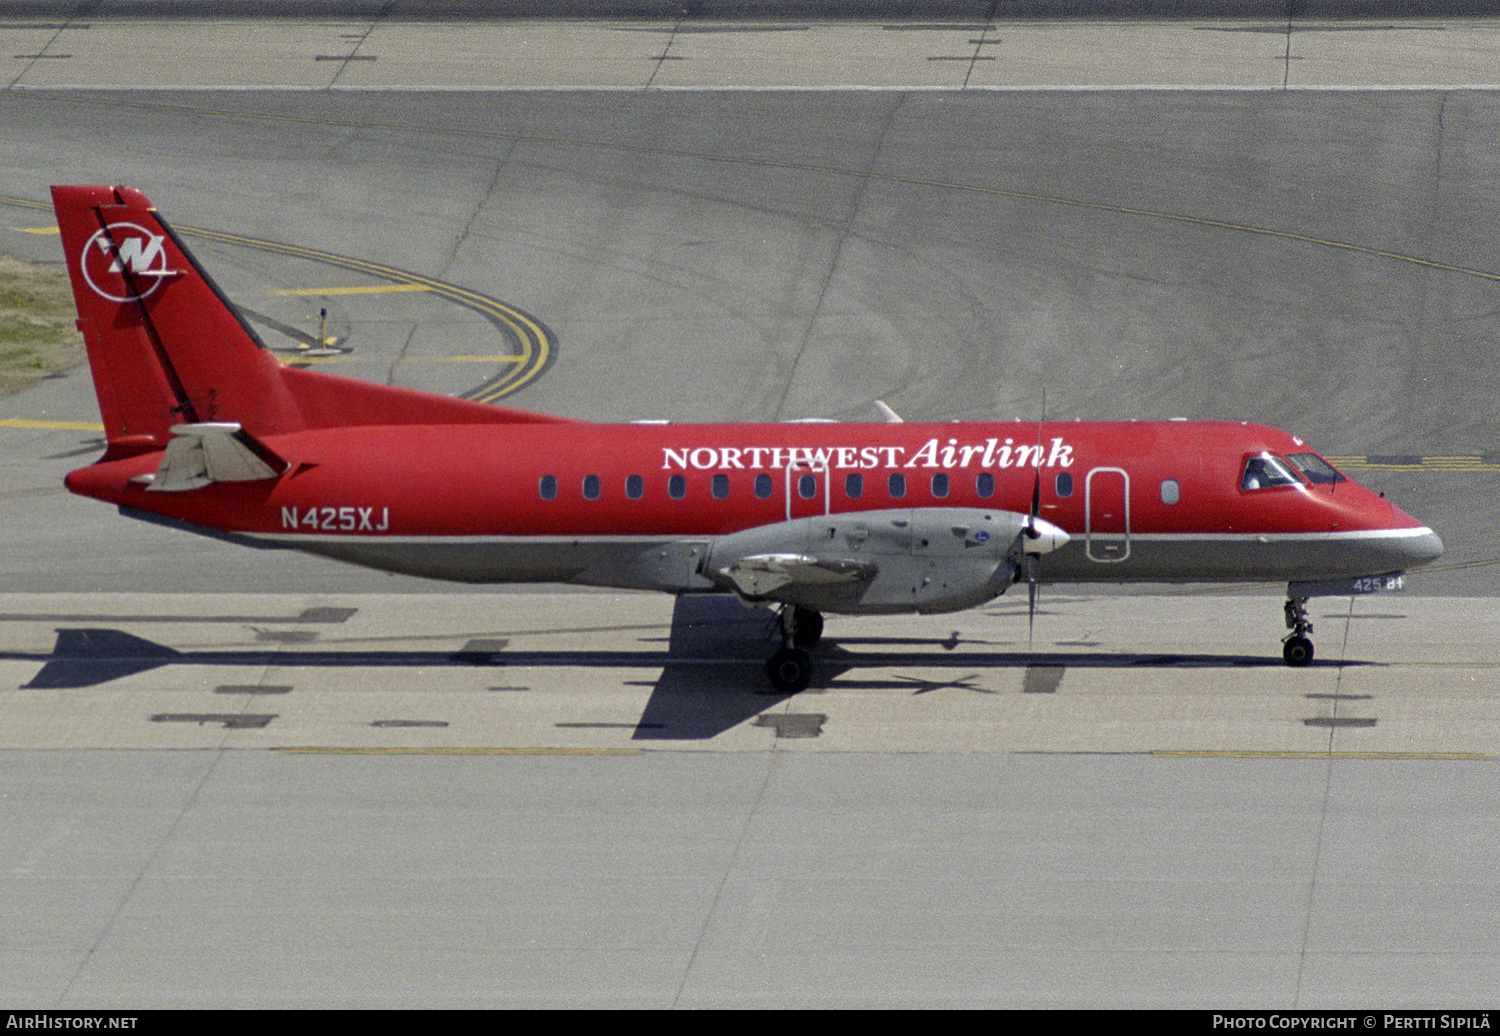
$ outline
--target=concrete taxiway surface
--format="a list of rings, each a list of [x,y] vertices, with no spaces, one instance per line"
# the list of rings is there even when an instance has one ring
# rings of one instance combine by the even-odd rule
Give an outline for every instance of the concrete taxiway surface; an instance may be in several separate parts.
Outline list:
[[[145,188],[231,295],[288,356],[321,320],[353,348],[327,370],[458,394],[500,375],[522,348],[494,311],[454,301],[460,288],[540,320],[554,353],[503,398],[512,405],[604,420],[870,418],[877,397],[912,417],[1034,416],[1092,418],[1239,416],[1293,429],[1442,532],[1450,553],[1405,595],[1314,601],[1319,663],[1300,672],[1278,665],[1279,589],[1148,588],[1141,597],[1049,586],[1030,641],[1024,596],[953,617],[832,621],[813,688],[790,699],[760,693],[765,621],[731,603],[625,595],[446,588],[132,524],[60,489],[61,475],[98,451],[92,387],[78,371],[0,401],[0,866],[6,871],[0,1000],[11,1006],[344,1005],[1484,1005],[1496,968],[1496,606],[1495,167],[1491,21],[1358,28],[1172,25],[1123,50],[1078,25],[888,30],[872,25],[723,33],[591,25],[477,26],[103,20],[7,23],[13,89],[0,91],[0,251],[59,265],[45,185],[116,180]],[[750,68],[758,85],[900,85],[896,90],[660,90],[741,84]],[[1277,88],[1078,91],[1103,81]],[[1002,74],[1067,89],[963,91]],[[210,90],[45,89],[63,83],[223,86]],[[611,90],[471,90],[515,78]],[[1368,82],[1438,86],[1397,92],[1278,88]],[[1053,35],[992,63],[1028,31]],[[377,264],[390,275],[356,275],[343,258]]]
[[[759,10],[700,4],[686,17],[678,5],[632,5],[626,13],[594,19],[493,18],[494,5],[470,4],[468,10],[402,12],[399,5],[330,4],[289,22],[244,15],[247,5],[209,4],[172,13],[138,5],[29,3],[0,4],[3,79],[14,87],[125,86],[376,88],[811,88],[952,89],[1072,87],[1209,86],[1259,89],[1493,85],[1500,82],[1496,44],[1500,26],[1457,5],[1414,5],[1394,18],[1339,18],[1336,8],[1288,20],[1285,3],[1246,4],[1240,17],[1184,17],[1166,21],[1077,18],[1077,4],[1066,18],[1024,18],[1026,4],[1005,4],[1007,17],[995,20],[993,4],[846,6],[853,19],[840,19],[838,5],[757,4]]]
[[[757,693],[767,625],[733,603],[603,595],[79,595],[0,595],[0,708],[8,718],[0,758],[6,777],[4,999],[61,1007],[316,1004],[355,1006],[1274,1006],[1487,1005],[1500,925],[1489,835],[1500,796],[1495,767],[1500,610],[1473,600],[1457,637],[1450,602],[1407,597],[1318,608],[1328,658],[1292,672],[1244,645],[1263,636],[1265,610],[1255,598],[1050,598],[1038,619],[1039,644],[1015,638],[1024,604],[921,620],[831,621],[813,689],[788,699]]]
[[[0,694],[13,725],[0,734],[0,748],[515,750],[875,751],[1067,753],[1287,753],[1492,759],[1500,729],[1496,699],[1500,613],[1490,601],[1468,602],[1466,623],[1458,630],[1448,601],[1399,595],[1314,603],[1322,653],[1306,672],[1285,669],[1276,648],[1276,603],[1259,597],[1093,597],[1061,592],[1045,595],[1032,638],[1026,635],[1026,602],[1005,597],[970,613],[910,618],[831,618],[812,690],[790,697],[768,694],[761,667],[774,639],[770,613],[718,597],[672,599],[648,595],[533,593],[449,595],[2,595]]]

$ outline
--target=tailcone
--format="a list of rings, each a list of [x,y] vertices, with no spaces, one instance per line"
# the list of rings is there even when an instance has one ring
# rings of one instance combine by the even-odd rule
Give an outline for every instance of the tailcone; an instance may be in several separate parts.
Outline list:
[[[96,464],[70,472],[63,478],[64,486],[72,493],[112,503],[119,503],[124,499],[129,477],[135,474],[140,465],[129,465],[130,470],[106,457]]]

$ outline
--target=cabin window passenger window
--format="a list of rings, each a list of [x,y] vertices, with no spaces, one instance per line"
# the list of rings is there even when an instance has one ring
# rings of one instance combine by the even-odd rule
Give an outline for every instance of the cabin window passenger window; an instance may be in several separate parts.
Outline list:
[[[589,475],[584,478],[583,482],[582,491],[585,498],[590,500],[594,500],[599,498],[601,491],[601,481],[599,476],[595,475]]]
[[[1174,479],[1164,479],[1161,484],[1161,499],[1164,504],[1173,505],[1178,503],[1180,499],[1180,485],[1178,481]]]
[[[1055,482],[1055,487],[1056,495],[1060,498],[1066,498],[1072,495],[1074,488],[1074,483],[1073,476],[1067,472],[1061,472],[1056,475]]]
[[[686,493],[686,480],[684,475],[678,474],[670,475],[668,487],[670,498],[680,500],[684,498]]]
[[[799,496],[803,499],[812,499],[817,494],[817,480],[815,476],[808,474],[804,474],[798,478],[798,490]]]
[[[893,473],[889,476],[888,483],[888,491],[890,496],[896,499],[903,498],[906,493],[906,481],[905,476],[899,473]]]
[[[556,477],[552,475],[546,475],[541,477],[539,484],[539,489],[542,500],[551,500],[556,498],[558,485]]]
[[[773,482],[772,478],[769,474],[761,473],[756,476],[754,487],[755,495],[761,499],[767,499],[771,497],[773,489]]]
[[[863,480],[862,475],[855,473],[851,473],[846,476],[845,483],[845,495],[851,499],[857,499],[862,496],[863,488]]]
[[[626,481],[626,495],[631,499],[639,499],[643,496],[644,488],[644,480],[642,475],[629,475]]]
[[[713,476],[711,486],[712,495],[717,499],[723,499],[727,498],[729,491],[729,479],[727,475],[722,473],[718,473]]]
[[[995,482],[993,474],[988,472],[981,472],[976,477],[976,493],[981,498],[989,498],[993,496],[995,489]]]
[[[932,495],[936,498],[947,498],[950,487],[950,482],[948,474],[939,472],[934,474],[931,479],[931,489]]]

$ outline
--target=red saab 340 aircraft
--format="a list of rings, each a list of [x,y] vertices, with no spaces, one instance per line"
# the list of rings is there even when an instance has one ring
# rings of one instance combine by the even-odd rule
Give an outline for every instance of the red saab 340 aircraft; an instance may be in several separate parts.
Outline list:
[[[1437,559],[1443,546],[1432,530],[1339,472],[1299,439],[1271,428],[1235,422],[1122,422],[902,423],[886,408],[886,423],[591,424],[285,367],[266,349],[140,191],[108,185],[51,188],[107,438],[101,460],[66,477],[69,490],[118,505],[124,514],[249,545],[287,547],[376,569],[465,582],[552,582],[682,593],[723,592],[782,608],[781,647],[766,664],[772,684],[783,692],[806,687],[824,613],[946,612],[980,605],[1025,581],[1034,615],[1037,580],[1107,582],[1288,581],[1284,658],[1305,666],[1314,656],[1305,604],[1309,596],[1401,589],[1404,570]]]

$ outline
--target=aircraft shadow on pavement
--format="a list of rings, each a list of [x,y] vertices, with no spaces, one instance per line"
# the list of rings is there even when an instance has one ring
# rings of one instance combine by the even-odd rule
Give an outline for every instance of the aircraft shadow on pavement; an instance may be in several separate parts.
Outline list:
[[[634,650],[570,650],[424,651],[292,648],[282,643],[273,648],[178,650],[115,628],[61,628],[52,653],[0,652],[0,659],[39,662],[42,667],[22,689],[88,688],[168,665],[313,667],[498,668],[510,666],[658,669],[656,678],[627,682],[652,689],[632,737],[638,740],[705,740],[763,714],[794,695],[770,691],[762,666],[776,640],[773,615],[722,596],[679,596],[665,648]],[[1059,652],[995,648],[959,640],[956,634],[944,641],[881,637],[828,637],[815,652],[814,684],[803,695],[815,696],[820,690],[907,690],[915,695],[946,687],[982,691],[969,682],[985,670],[1005,669],[1026,671],[1069,668],[1281,668],[1282,660],[1269,654]],[[861,677],[861,671],[911,669],[912,675]],[[1313,665],[1366,665],[1357,661],[1319,661]],[[944,674],[960,669],[976,673],[944,680]],[[903,648],[938,645],[942,653]]]
[[[775,616],[769,610],[742,605],[736,598],[719,595],[679,595],[674,606],[668,649],[669,660],[658,679],[651,684],[652,691],[633,736],[634,740],[705,740],[767,712],[794,695],[771,691],[762,664],[774,648]]]

